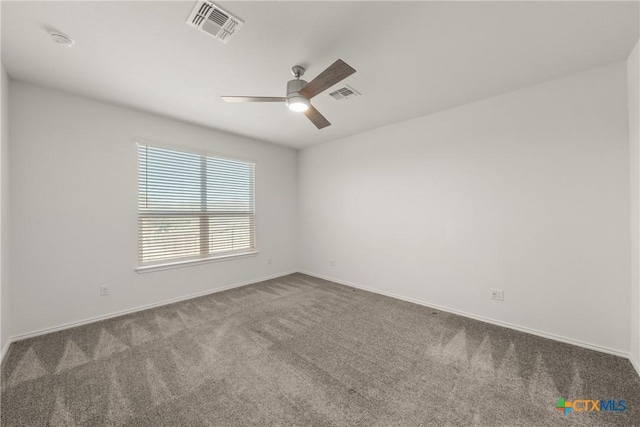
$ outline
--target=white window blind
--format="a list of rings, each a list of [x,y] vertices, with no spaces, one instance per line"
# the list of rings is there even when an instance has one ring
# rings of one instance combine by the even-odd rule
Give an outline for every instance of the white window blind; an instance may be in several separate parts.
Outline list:
[[[139,197],[138,222],[138,263],[142,266],[254,252],[255,248],[254,163],[245,162],[180,151],[142,144],[138,144],[138,193]]]

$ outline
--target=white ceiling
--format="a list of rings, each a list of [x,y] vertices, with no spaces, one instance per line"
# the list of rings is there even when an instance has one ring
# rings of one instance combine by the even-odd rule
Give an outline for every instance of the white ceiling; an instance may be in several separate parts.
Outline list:
[[[12,78],[165,115],[218,129],[298,149],[442,110],[627,58],[638,39],[639,2],[236,2],[222,1],[217,3],[246,22],[227,46],[185,24],[195,1],[163,2],[57,2],[2,2],[2,62]],[[326,92],[313,99],[313,104],[333,125],[319,131],[301,114],[288,111],[284,104],[227,104],[218,97],[225,95],[284,96],[291,66],[298,64],[308,67],[305,79],[309,81],[339,57],[358,71],[344,81],[362,93],[361,97],[345,101],[334,101]],[[55,28],[77,41],[72,49],[53,44],[46,30]]]

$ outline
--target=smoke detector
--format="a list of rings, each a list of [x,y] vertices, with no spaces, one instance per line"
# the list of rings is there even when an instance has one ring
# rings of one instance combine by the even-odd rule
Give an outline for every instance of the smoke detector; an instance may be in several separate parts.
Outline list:
[[[64,34],[56,31],[50,31],[49,34],[53,42],[57,44],[65,46],[70,47],[75,43],[74,40],[73,40]]]
[[[242,20],[232,15],[220,7],[208,1],[204,0],[196,3],[187,21],[188,25],[212,36],[221,42],[226,44],[244,24]]]
[[[342,87],[328,94],[337,100],[345,100],[362,95],[357,91],[348,85]]]

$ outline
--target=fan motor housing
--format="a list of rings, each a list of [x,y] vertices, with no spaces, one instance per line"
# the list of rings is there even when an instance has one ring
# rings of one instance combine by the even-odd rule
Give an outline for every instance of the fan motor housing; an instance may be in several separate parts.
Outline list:
[[[300,94],[299,92],[302,88],[308,84],[305,80],[295,79],[291,80],[287,83],[287,95],[286,97],[288,106],[291,110],[301,112],[299,111],[304,111],[308,108],[310,104],[308,98]]]
[[[295,95],[298,95],[298,93],[302,88],[308,84],[306,81],[298,79],[292,79],[294,80],[290,80],[287,84],[287,97]]]

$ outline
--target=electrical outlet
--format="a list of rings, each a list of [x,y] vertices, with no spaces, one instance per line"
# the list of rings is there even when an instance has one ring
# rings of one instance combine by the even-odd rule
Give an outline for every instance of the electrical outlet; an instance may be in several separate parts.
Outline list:
[[[100,288],[100,296],[105,296],[109,295],[109,286],[107,285],[102,285]]]
[[[494,300],[501,301],[505,300],[504,299],[504,291],[501,289],[491,288],[490,291],[490,298]]]
[[[329,262],[331,267],[334,267],[335,266],[335,262],[332,258]]]

